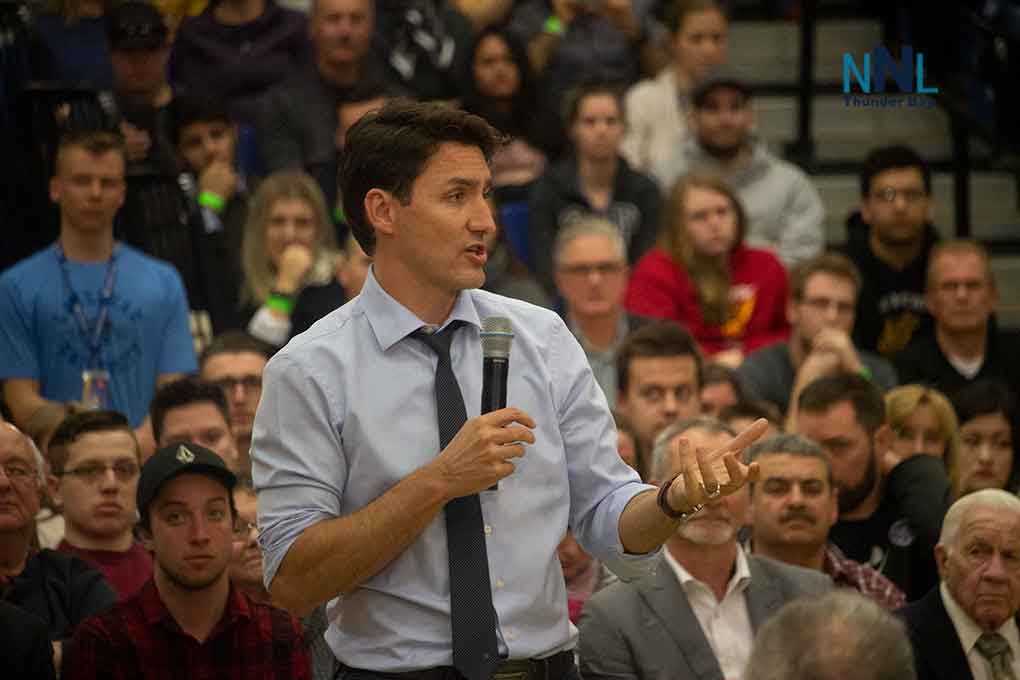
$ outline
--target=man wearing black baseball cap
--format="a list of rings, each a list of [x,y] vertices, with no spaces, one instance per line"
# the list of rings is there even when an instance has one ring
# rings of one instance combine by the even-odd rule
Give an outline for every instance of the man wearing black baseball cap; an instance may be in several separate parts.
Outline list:
[[[683,145],[674,150],[671,158],[654,168],[654,174],[668,195],[677,179],[692,171],[709,171],[721,175],[736,192],[748,217],[748,245],[773,249],[787,267],[818,255],[824,244],[823,222],[824,208],[817,190],[801,169],[775,156],[754,136],[755,116],[751,103],[751,88],[747,81],[731,70],[721,68],[709,72],[696,83],[691,93],[691,107],[688,115],[690,133]]]
[[[78,627],[73,638],[74,660],[64,671],[73,680],[104,677],[181,676],[310,678],[310,665],[299,622],[285,611],[253,601],[231,585],[227,568],[231,558],[236,515],[231,493],[237,479],[218,455],[198,444],[184,443],[161,448],[143,466],[136,493],[142,543],[154,554],[154,577],[135,595],[105,613],[89,619]]]

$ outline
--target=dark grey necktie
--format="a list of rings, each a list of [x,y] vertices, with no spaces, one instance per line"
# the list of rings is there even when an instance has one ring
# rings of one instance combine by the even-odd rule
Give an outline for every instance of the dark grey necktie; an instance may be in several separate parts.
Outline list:
[[[496,638],[496,618],[492,599],[482,512],[479,496],[474,494],[451,500],[445,508],[449,565],[453,659],[454,667],[468,680],[489,680],[500,662]],[[435,394],[441,450],[446,447],[467,420],[463,398],[451,365],[450,348],[454,333],[461,323],[454,320],[442,332],[430,334],[420,330],[413,334],[433,350],[438,358],[435,380]]]
[[[975,644],[980,654],[989,662],[992,680],[1018,680],[1012,669],[1012,651],[1008,642],[1003,636],[997,633],[986,633],[979,637]]]

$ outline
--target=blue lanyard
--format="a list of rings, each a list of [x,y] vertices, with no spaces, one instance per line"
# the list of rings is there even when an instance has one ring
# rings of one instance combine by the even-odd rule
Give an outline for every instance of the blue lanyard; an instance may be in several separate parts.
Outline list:
[[[80,298],[72,286],[67,266],[67,260],[59,240],[55,245],[56,252],[62,275],[64,285],[70,298],[71,306],[81,334],[88,346],[90,355],[88,369],[97,369],[99,365],[100,351],[103,334],[108,324],[110,303],[113,297],[117,266],[116,260],[119,253],[119,244],[115,244],[109,260],[99,301],[99,309],[94,324],[90,323],[86,315]]]

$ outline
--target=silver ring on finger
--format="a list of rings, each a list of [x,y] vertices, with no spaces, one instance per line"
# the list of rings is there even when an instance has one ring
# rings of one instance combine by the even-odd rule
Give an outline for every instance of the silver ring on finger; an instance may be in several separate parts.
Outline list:
[[[712,500],[718,498],[721,494],[721,486],[717,483],[709,487],[703,485],[704,491],[707,499]]]

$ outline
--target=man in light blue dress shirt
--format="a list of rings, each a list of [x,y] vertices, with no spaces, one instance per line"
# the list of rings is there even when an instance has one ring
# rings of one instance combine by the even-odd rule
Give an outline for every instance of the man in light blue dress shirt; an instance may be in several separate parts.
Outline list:
[[[488,160],[500,139],[483,119],[440,106],[394,102],[350,129],[340,183],[345,212],[361,245],[375,259],[360,295],[290,342],[267,365],[251,443],[266,584],[274,600],[299,615],[329,600],[327,641],[351,678],[400,673],[411,679],[458,677],[452,670],[449,570],[443,507],[453,498],[480,494],[499,654],[508,660],[548,659],[573,648],[577,632],[568,621],[567,596],[555,548],[569,526],[581,544],[625,581],[650,572],[661,544],[676,530],[682,518],[710,498],[734,492],[754,472],[738,462],[736,452],[761,433],[753,427],[721,451],[695,453],[682,443],[674,453],[688,461],[685,473],[667,483],[664,493],[644,484],[616,453],[617,434],[606,401],[575,338],[554,312],[483,291],[486,236],[496,229],[486,200],[491,184]],[[423,328],[439,331],[455,321],[462,323],[451,343],[452,365],[469,417],[453,440],[440,452],[434,391],[437,355],[411,333]],[[508,317],[514,332],[507,400],[513,407],[478,416],[482,381],[481,319],[491,316]],[[572,663],[563,678],[576,677]]]

